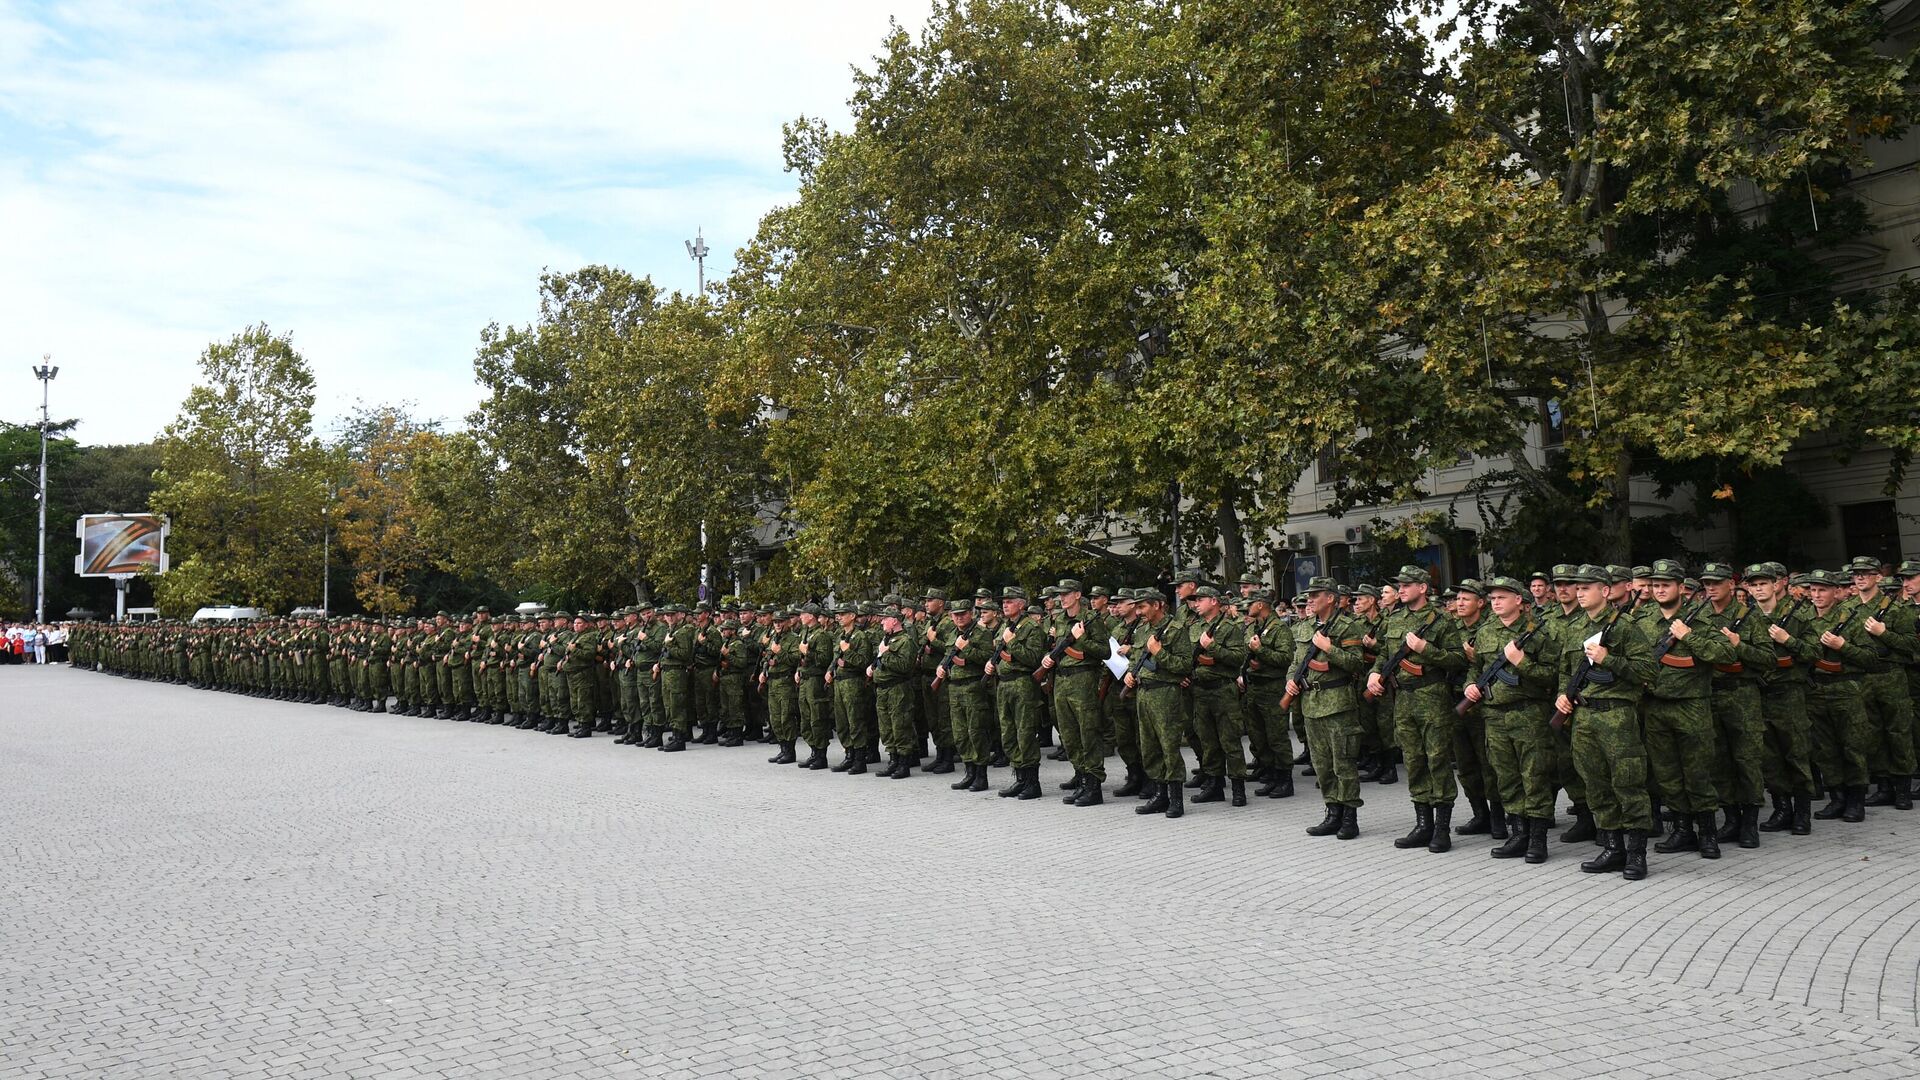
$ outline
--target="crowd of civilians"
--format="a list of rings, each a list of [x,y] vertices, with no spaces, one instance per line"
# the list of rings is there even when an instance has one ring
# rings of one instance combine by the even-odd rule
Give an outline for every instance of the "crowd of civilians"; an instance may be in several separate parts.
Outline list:
[[[0,664],[65,662],[67,658],[67,630],[64,624],[0,623]]]

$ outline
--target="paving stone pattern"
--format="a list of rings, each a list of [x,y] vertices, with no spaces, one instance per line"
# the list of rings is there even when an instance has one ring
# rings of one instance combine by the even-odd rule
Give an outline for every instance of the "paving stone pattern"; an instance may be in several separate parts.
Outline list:
[[[1543,867],[1489,860],[1478,838],[1441,857],[1390,846],[1412,821],[1403,786],[1367,786],[1360,840],[1309,839],[1300,832],[1323,812],[1314,797],[1193,806],[1183,821],[1135,817],[1132,799],[1086,809],[949,792],[949,776],[890,781],[768,766],[765,746],[671,754],[491,727],[263,701],[70,670],[0,667],[0,1077],[1055,1077],[1913,1077],[1920,1074],[1920,813],[1873,812],[1864,826],[1819,823],[1812,838],[1773,837],[1711,865],[1692,855],[1653,856],[1649,881],[1581,875],[1566,844]],[[1050,795],[1068,767],[1043,767]]]

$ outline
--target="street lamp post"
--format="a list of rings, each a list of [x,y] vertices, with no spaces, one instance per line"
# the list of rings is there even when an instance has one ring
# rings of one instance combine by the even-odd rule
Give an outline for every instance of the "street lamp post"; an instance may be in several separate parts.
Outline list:
[[[684,243],[689,257],[696,262],[697,276],[697,295],[704,298],[704,260],[710,251],[703,238],[703,227],[696,229],[696,238]],[[699,587],[698,600],[709,601],[709,567],[706,559],[707,535],[705,518],[700,523],[699,543],[700,547]]]
[[[40,428],[39,499],[38,532],[38,563],[36,593],[36,623],[45,624],[46,532],[46,520],[48,496],[47,481],[47,437],[49,425],[49,394],[51,381],[57,376],[59,368],[50,364],[50,354],[43,354],[43,364],[32,369],[43,385],[42,418]]]

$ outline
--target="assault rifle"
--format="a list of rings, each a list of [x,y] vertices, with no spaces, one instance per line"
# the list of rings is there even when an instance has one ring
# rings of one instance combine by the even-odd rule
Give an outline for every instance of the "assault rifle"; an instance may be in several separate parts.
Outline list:
[[[1305,654],[1290,676],[1288,680],[1303,691],[1311,662],[1319,657],[1321,650],[1309,640]],[[1283,710],[1290,710],[1300,693],[1290,689],[1284,694],[1279,706]],[[1330,626],[1331,620],[1316,622],[1313,629],[1316,636],[1325,633]]]
[[[1475,683],[1480,692],[1480,701],[1485,701],[1493,684],[1510,666],[1503,648],[1489,664],[1487,669]],[[1544,625],[1530,617],[1528,626],[1524,633],[1512,640],[1522,651],[1528,642]],[[1464,717],[1480,703],[1464,696],[1455,706],[1455,714]]]
[[[937,691],[945,682],[959,651],[957,644],[948,650],[944,657],[936,667],[936,674],[931,684],[931,689]],[[956,641],[967,636],[965,631],[956,637]]]
[[[1590,681],[1595,666],[1589,657],[1583,655],[1565,694],[1569,702],[1577,708],[1581,703],[1580,695]],[[1600,630],[1598,645],[1609,647],[1609,635],[1621,619],[1620,612],[1614,611]],[[1574,715],[1570,712],[1559,712],[1556,708],[1556,715],[1551,722],[1556,727],[1563,726]]]
[[[1063,658],[1074,640],[1069,626],[1068,632],[1061,635],[1048,654],[1048,658],[1056,665]],[[1035,683],[1043,683],[1048,677],[1054,673],[1055,668],[1044,663],[1038,665],[1032,674]]]
[[[1678,640],[1670,627],[1656,645],[1653,652],[1653,659],[1657,664],[1670,652]],[[1690,625],[1698,617],[1708,601],[1703,597],[1676,615],[1675,620]]]

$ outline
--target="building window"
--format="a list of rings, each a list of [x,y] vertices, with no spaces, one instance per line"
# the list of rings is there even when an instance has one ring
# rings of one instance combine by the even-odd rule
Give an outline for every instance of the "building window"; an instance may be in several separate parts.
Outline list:
[[[1456,530],[1448,534],[1447,550],[1449,558],[1450,583],[1455,584],[1468,578],[1477,577],[1479,568],[1477,531],[1469,530]]]
[[[1318,453],[1316,468],[1318,485],[1332,485],[1339,480],[1341,473],[1339,462],[1339,448],[1333,444],[1329,444]]]
[[[1892,499],[1840,506],[1840,511],[1844,548],[1843,557],[1850,559],[1862,555],[1877,557],[1884,563],[1898,565],[1902,557],[1896,508]]]
[[[1341,584],[1352,584],[1351,545],[1344,543],[1331,543],[1325,546],[1325,574]]]
[[[1540,404],[1541,443],[1543,448],[1561,447],[1564,443],[1564,417],[1560,400],[1551,399]]]

